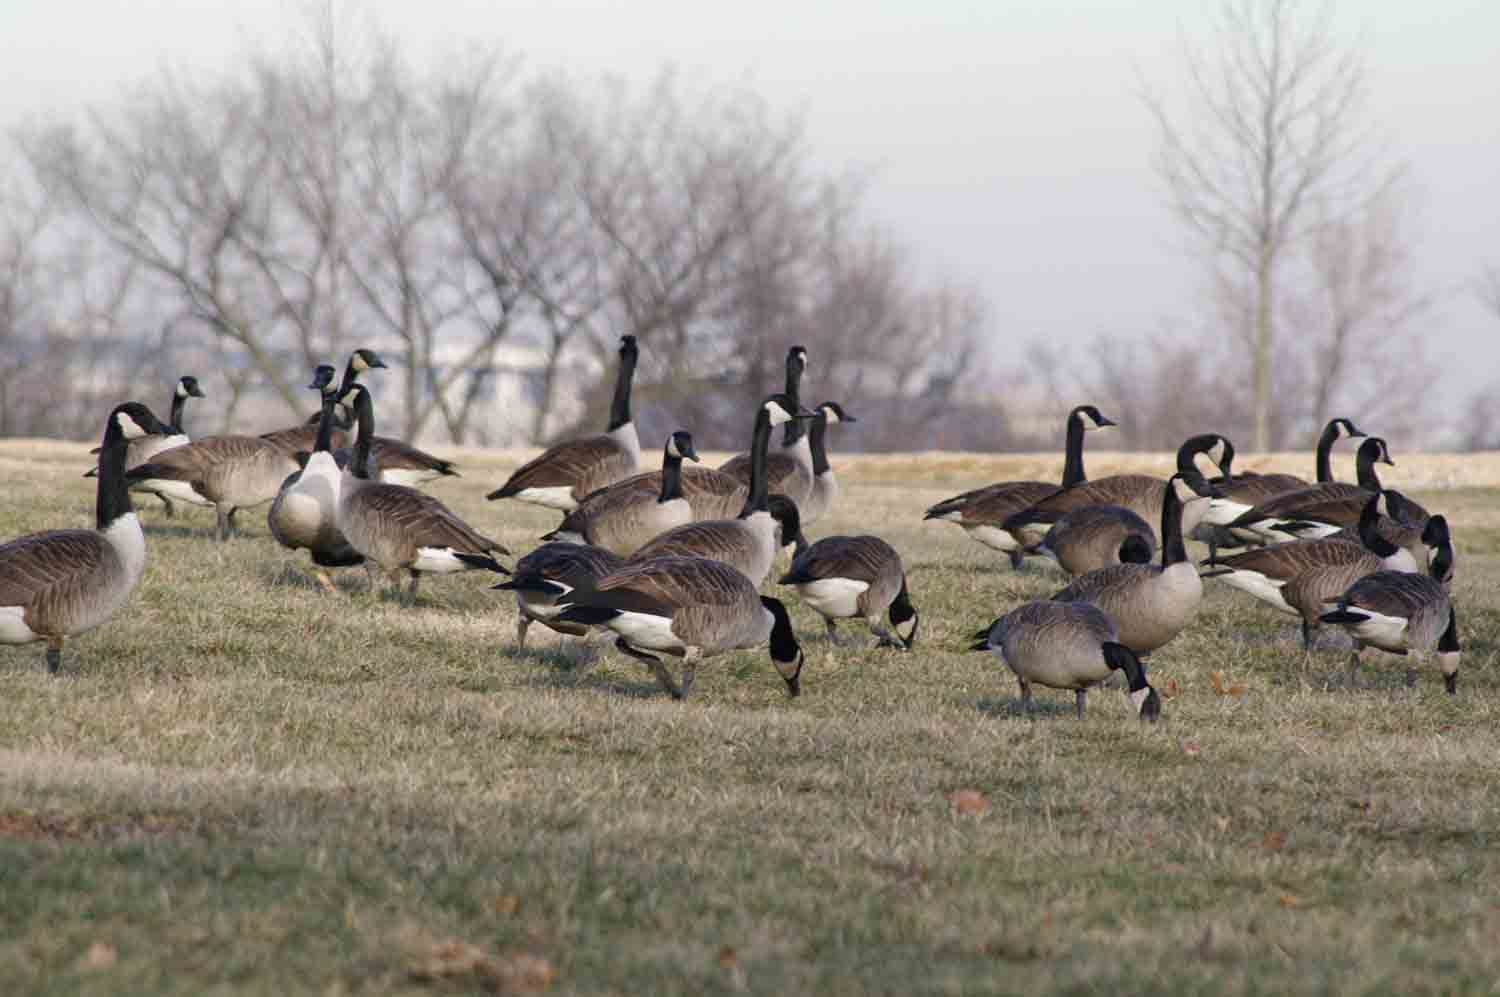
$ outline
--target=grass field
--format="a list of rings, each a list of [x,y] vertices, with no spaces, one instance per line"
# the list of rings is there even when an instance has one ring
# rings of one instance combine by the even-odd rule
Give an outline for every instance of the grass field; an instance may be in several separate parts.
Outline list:
[[[1022,600],[1050,595],[1063,579],[1042,565],[1017,574],[950,525],[921,523],[924,505],[991,477],[1003,461],[906,458],[851,462],[837,514],[814,533],[877,531],[903,552],[922,626],[916,653],[830,648],[815,615],[790,600],[808,656],[801,699],[792,702],[763,652],[713,659],[684,704],[669,702],[640,664],[613,654],[580,671],[575,648],[532,630],[535,650],[514,650],[514,606],[480,573],[427,581],[413,610],[365,594],[357,570],[338,597],[321,594],[251,513],[245,537],[216,546],[205,510],[167,521],[149,505],[147,573],[126,613],[68,646],[62,678],[45,675],[41,646],[0,648],[0,985],[4,993],[450,993],[454,992],[659,993],[1304,992],[1491,993],[1500,978],[1500,687],[1494,667],[1500,632],[1500,485],[1458,458],[1402,459],[1388,479],[1451,519],[1458,548],[1457,603],[1465,653],[1458,696],[1447,697],[1434,670],[1406,691],[1400,659],[1376,661],[1359,691],[1342,687],[1345,653],[1336,636],[1305,666],[1293,622],[1214,582],[1191,629],[1151,658],[1151,680],[1165,696],[1162,724],[1138,725],[1118,690],[1093,694],[1086,721],[1072,718],[1070,694],[1042,692],[1036,717],[1017,715],[1017,688],[995,657],[963,652],[970,634]],[[83,446],[0,444],[0,536],[92,521]],[[463,478],[433,491],[517,551],[527,550],[556,514],[482,499],[508,463],[470,453]],[[1093,475],[1131,463],[1089,459]],[[1025,472],[1055,475],[1055,458]]]

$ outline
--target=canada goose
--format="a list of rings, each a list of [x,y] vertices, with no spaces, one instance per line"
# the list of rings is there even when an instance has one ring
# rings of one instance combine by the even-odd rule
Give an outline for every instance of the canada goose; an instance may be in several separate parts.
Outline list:
[[[1355,580],[1380,570],[1415,572],[1419,567],[1408,550],[1393,545],[1381,535],[1377,522],[1400,495],[1389,490],[1374,494],[1361,512],[1357,542],[1341,537],[1325,537],[1278,544],[1222,558],[1211,557],[1203,564],[1210,569],[1201,573],[1203,578],[1218,578],[1279,610],[1301,616],[1304,648],[1309,650],[1325,603],[1347,589]]]
[[[1056,484],[1038,481],[1014,481],[993,484],[965,492],[936,504],[926,510],[923,520],[939,520],[957,523],[977,542],[1008,554],[1013,568],[1020,568],[1026,547],[1040,543],[1046,529],[1031,528],[1014,534],[1001,526],[1010,516],[1027,508],[1060,489]],[[1065,461],[1061,487],[1065,489],[1087,480],[1083,460],[1084,432],[1117,425],[1092,405],[1080,405],[1071,410],[1066,423]]]
[[[783,421],[812,418],[811,413],[797,411],[788,395],[769,395],[758,409],[752,433],[750,488],[737,518],[692,522],[664,531],[640,547],[631,557],[643,559],[670,554],[711,558],[734,566],[758,588],[767,576],[781,545],[802,541],[798,507],[788,498],[782,497],[773,516],[768,489],[766,469],[772,429]]]
[[[624,557],[666,530],[693,521],[693,510],[681,492],[681,467],[683,459],[698,460],[690,433],[679,430],[669,436],[664,446],[662,468],[659,473],[638,474],[592,493],[574,510],[568,513],[556,529],[543,536],[543,540],[564,540],[598,546]]]
[[[1050,688],[1074,690],[1077,718],[1084,718],[1087,689],[1105,680],[1116,670],[1123,670],[1127,678],[1129,699],[1142,720],[1155,722],[1160,716],[1160,697],[1147,681],[1144,668],[1136,652],[1117,638],[1116,625],[1104,611],[1092,604],[1036,601],[1019,606],[979,633],[972,649],[991,652],[1002,659],[1019,680],[1023,710],[1032,711],[1032,683]]]
[[[1428,548],[1429,554],[1427,564],[1429,575],[1443,585],[1446,590],[1451,584],[1455,570],[1455,555],[1446,518],[1441,515],[1430,516],[1420,540]]]
[[[1150,524],[1160,520],[1166,488],[1164,480],[1153,476],[1138,474],[1123,474],[1105,477],[1059,489],[1027,508],[1010,515],[1002,525],[1007,530],[1014,532],[1028,526],[1056,523],[1066,512],[1092,505],[1111,505],[1129,509]],[[1179,447],[1176,458],[1177,469],[1196,493],[1183,511],[1184,532],[1190,532],[1209,512],[1227,502],[1195,467],[1194,460],[1198,453],[1205,452],[1212,456],[1220,451],[1218,434],[1191,437]]]
[[[1271,540],[1280,540],[1289,535],[1305,539],[1333,534],[1343,527],[1356,525],[1361,512],[1372,495],[1382,490],[1374,466],[1377,461],[1393,466],[1385,439],[1369,436],[1359,447],[1356,461],[1358,485],[1335,482],[1324,483],[1275,496],[1247,510],[1227,525],[1232,529],[1248,529]]]
[[[335,586],[323,568],[359,565],[366,560],[337,529],[337,509],[342,471],[331,450],[334,414],[339,399],[337,386],[331,385],[335,371],[330,365],[320,365],[310,387],[322,392],[322,408],[318,434],[313,451],[302,468],[286,479],[269,509],[267,519],[270,532],[281,545],[292,550],[307,548],[316,567],[314,578],[329,592],[335,591]]]
[[[816,523],[830,509],[838,493],[838,484],[828,460],[826,439],[828,426],[840,423],[854,423],[858,421],[854,416],[848,413],[836,402],[828,401],[818,407],[808,433],[812,461],[813,479],[812,488],[802,512],[804,524]]]
[[[799,694],[803,655],[784,605],[777,599],[760,596],[749,580],[729,565],[702,558],[670,556],[628,563],[597,581],[593,587],[576,589],[569,594],[558,620],[592,626],[605,625],[617,634],[616,647],[648,664],[665,690],[675,699],[685,698],[691,688],[698,659],[727,651],[757,647],[769,641],[770,656],[793,698]],[[680,687],[658,655],[668,654],[685,659]]]
[[[1364,648],[1372,646],[1398,655],[1410,653],[1422,661],[1435,651],[1448,693],[1456,693],[1460,653],[1455,611],[1443,585],[1430,574],[1379,571],[1359,579],[1332,602],[1334,608],[1322,614],[1320,622],[1341,625],[1355,641],[1349,668],[1350,686],[1354,685]],[[1408,667],[1407,685],[1415,683],[1415,669]]]
[[[792,423],[785,426],[782,447],[770,454],[768,465],[769,491],[787,495],[801,509],[807,502],[812,492],[814,475],[809,437],[800,423]],[[807,352],[803,346],[792,346],[786,356],[784,395],[790,400],[794,412],[800,408],[800,384],[807,365]],[[718,470],[744,485],[749,486],[751,454],[741,453],[722,464]],[[711,516],[716,519],[727,516]]]
[[[153,434],[130,441],[127,448],[127,470],[145,463],[158,452],[191,442],[183,427],[186,399],[206,397],[193,375],[183,375],[175,382],[170,408],[170,418],[165,433]],[[160,492],[152,481],[134,483],[129,489],[133,492],[157,495],[168,518],[175,517],[175,508],[170,498],[171,486]],[[97,466],[86,473],[84,477],[97,477]],[[97,455],[103,449],[96,447],[90,452]]]
[[[321,420],[321,409],[301,424],[284,429],[260,434],[260,438],[273,444],[289,456],[294,456],[300,452],[311,452],[315,445]],[[350,390],[362,373],[372,369],[388,369],[388,365],[372,349],[358,348],[351,353],[336,392],[341,408]],[[335,426],[331,440],[331,446],[335,451],[348,445],[344,430],[348,428],[348,420],[342,420],[340,425]]]
[[[130,481],[152,481],[155,489],[197,504],[213,504],[217,514],[217,537],[221,542],[229,539],[233,514],[242,508],[249,508],[274,500],[287,477],[299,470],[296,460],[277,445],[260,437],[225,435],[206,437],[156,454],[149,462],[126,471]]]
[[[879,640],[878,645],[910,651],[916,636],[920,617],[910,601],[904,569],[899,555],[889,544],[874,535],[855,536],[831,536],[818,541],[799,554],[777,584],[795,586],[806,603],[823,616],[830,641],[838,643],[836,619],[862,618]],[[894,633],[882,625],[881,614],[887,613]]]
[[[497,584],[492,588],[515,591],[518,611],[517,646],[524,649],[528,627],[535,621],[557,632],[573,636],[584,636],[590,631],[588,626],[557,620],[562,608],[559,602],[576,588],[592,586],[599,578],[616,570],[624,563],[622,558],[600,547],[561,541],[541,545],[518,561],[510,578]]]
[[[1093,505],[1079,508],[1064,514],[1050,527],[1041,542],[1026,548],[1026,553],[1051,557],[1068,575],[1077,576],[1119,563],[1150,563],[1156,550],[1156,534],[1150,525],[1132,510],[1113,505]]]
[[[350,388],[358,433],[353,455],[339,482],[336,525],[352,547],[366,558],[373,584],[375,566],[385,571],[399,590],[401,571],[409,573],[411,581],[406,597],[414,599],[421,573],[443,574],[479,569],[509,574],[491,555],[510,553],[501,544],[476,532],[438,500],[411,487],[373,480],[370,468],[370,448],[374,433],[373,405],[367,388],[357,383]]]
[[[96,528],[55,530],[27,535],[0,545],[0,643],[20,644],[46,640],[45,660],[50,674],[59,670],[65,638],[97,627],[115,614],[129,598],[144,569],[146,551],[143,533],[132,506],[125,477],[128,441],[167,432],[167,428],[142,404],[130,402],[115,407],[106,424],[101,450],[96,495]]]
[[[631,393],[638,356],[636,337],[629,335],[621,337],[618,369],[607,432],[601,435],[556,444],[515,471],[503,485],[486,496],[488,500],[508,498],[569,512],[575,509],[588,494],[637,474],[640,463],[640,443],[631,412]]]
[[[1193,479],[1203,477],[1196,471],[1179,471],[1171,477],[1161,507],[1161,565],[1124,563],[1085,574],[1051,598],[1059,602],[1088,602],[1099,606],[1115,622],[1120,641],[1139,654],[1146,654],[1169,642],[1194,617],[1202,596],[1202,584],[1195,566],[1187,558],[1182,532],[1182,506],[1196,495]]]

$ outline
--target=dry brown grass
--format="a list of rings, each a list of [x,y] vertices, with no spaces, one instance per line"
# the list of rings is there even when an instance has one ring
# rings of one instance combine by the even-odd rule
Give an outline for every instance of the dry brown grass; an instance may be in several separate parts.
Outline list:
[[[1072,720],[1068,696],[1043,694],[1036,718],[1017,716],[1015,687],[992,657],[961,652],[967,635],[1020,600],[1050,594],[1061,578],[1040,567],[1016,575],[950,525],[920,523],[925,504],[992,477],[1057,474],[1057,458],[928,456],[850,458],[837,518],[816,532],[878,531],[903,551],[924,625],[916,654],[829,647],[812,613],[794,608],[809,656],[803,698],[789,702],[763,653],[719,658],[702,670],[690,703],[669,703],[637,664],[612,655],[583,673],[569,644],[545,638],[524,655],[513,650],[513,608],[476,575],[431,581],[413,611],[352,591],[328,598],[308,585],[252,514],[248,536],[218,547],[204,512],[165,522],[151,507],[148,573],[126,614],[70,645],[62,679],[46,677],[38,646],[0,649],[0,977],[12,993],[439,992],[541,988],[580,993],[953,993],[1041,991],[1481,992],[1500,975],[1495,757],[1500,756],[1500,685],[1494,677],[1500,549],[1494,457],[1396,457],[1395,486],[1463,472],[1464,489],[1412,491],[1455,523],[1466,661],[1456,699],[1430,673],[1409,693],[1395,661],[1368,670],[1370,689],[1341,688],[1342,654],[1334,645],[1304,666],[1290,621],[1212,585],[1196,624],[1151,659],[1152,680],[1169,695],[1161,726],[1136,725],[1119,694],[1095,693],[1085,722]],[[82,446],[0,444],[0,536],[89,521]],[[465,477],[433,490],[520,551],[556,519],[545,511],[481,500],[519,455],[464,455]],[[1089,452],[1090,473],[1165,464],[1110,456]]]

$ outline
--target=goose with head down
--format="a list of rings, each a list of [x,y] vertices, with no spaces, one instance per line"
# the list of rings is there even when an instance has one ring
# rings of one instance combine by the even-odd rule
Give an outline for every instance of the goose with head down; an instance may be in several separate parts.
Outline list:
[[[617,634],[617,649],[648,664],[666,692],[679,701],[688,695],[700,659],[734,650],[769,645],[770,655],[791,696],[798,696],[804,657],[783,604],[777,599],[761,596],[747,578],[729,565],[703,558],[668,556],[626,563],[591,586],[570,592],[557,619],[565,623],[608,627]],[[682,681],[679,685],[662,660],[663,654],[683,659]]]
[[[517,561],[512,577],[495,585],[494,589],[515,591],[518,612],[517,647],[524,648],[528,629],[534,621],[557,633],[580,637],[588,634],[591,628],[582,624],[564,622],[558,618],[563,609],[563,600],[575,589],[592,587],[597,580],[622,566],[624,559],[600,547],[564,541],[553,541],[542,545]]]
[[[795,586],[804,601],[824,618],[829,640],[839,644],[836,621],[840,619],[863,619],[878,640],[877,646],[909,651],[915,642],[920,616],[910,600],[906,576],[899,553],[878,536],[834,536],[821,539],[796,556],[789,571],[780,578],[778,584]],[[880,619],[887,614],[892,629],[887,629]]]

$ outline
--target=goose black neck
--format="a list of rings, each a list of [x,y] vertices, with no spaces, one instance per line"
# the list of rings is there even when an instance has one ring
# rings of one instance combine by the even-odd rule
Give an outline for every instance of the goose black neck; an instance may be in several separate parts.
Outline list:
[[[800,407],[800,382],[803,371],[804,363],[797,354],[789,354],[786,364],[785,393],[794,405]],[[783,447],[791,447],[801,439],[805,431],[801,420],[794,419],[785,424],[783,436]]]
[[[1161,529],[1162,547],[1162,566],[1165,568],[1188,560],[1182,533],[1182,503],[1178,496],[1174,482],[1168,481],[1162,507]]]
[[[1380,492],[1382,488],[1380,480],[1374,466],[1378,452],[1377,448],[1367,448],[1362,446],[1357,455],[1356,466],[1358,486],[1368,491]]]
[[[361,389],[356,396],[355,409],[358,438],[355,445],[352,457],[352,472],[356,478],[370,479],[370,454],[374,431],[373,405],[368,392]]]
[[[1075,410],[1068,418],[1066,436],[1065,463],[1061,485],[1065,488],[1072,487],[1087,480],[1083,460],[1083,446],[1085,431],[1082,414]]]
[[[812,468],[815,475],[821,475],[826,473],[831,469],[828,461],[826,447],[826,436],[828,424],[826,411],[820,409],[817,413],[808,432],[812,463]]]
[[[1456,612],[1450,604],[1450,611],[1448,624],[1439,642],[1437,650],[1444,653],[1450,653],[1462,651],[1458,636],[1456,620]]]
[[[783,662],[794,662],[800,649],[787,611],[783,603],[777,598],[761,596],[761,603],[773,616],[773,625],[769,641],[769,649],[773,659]]]
[[[661,480],[660,502],[665,503],[682,497],[681,482],[681,466],[683,458],[673,453],[670,443],[664,453]]]
[[[314,448],[314,452],[330,452],[332,448],[332,436],[334,425],[334,412],[337,405],[337,396],[326,392],[322,397],[322,406]]]
[[[631,403],[633,377],[637,362],[637,351],[631,347],[621,351],[620,360],[611,408],[608,430],[612,432],[632,422]]]
[[[179,389],[174,389],[170,410],[170,429],[175,434],[180,434],[184,431],[182,421],[187,395]]]
[[[1454,556],[1451,541],[1444,541],[1437,546],[1430,559],[1429,566],[1429,574],[1431,578],[1441,584],[1446,578],[1452,566]]]
[[[1339,431],[1336,424],[1330,423],[1324,430],[1319,439],[1316,454],[1316,477],[1319,484],[1330,483],[1334,481],[1331,466],[1331,449],[1339,437]]]
[[[96,492],[96,528],[100,530],[108,529],[119,517],[134,512],[126,481],[127,441],[113,421],[103,441],[98,464],[98,478]]]
[[[1363,545],[1374,554],[1382,559],[1390,557],[1399,549],[1379,532],[1380,514],[1377,510],[1378,502],[1372,499],[1362,510],[1358,524],[1358,534]]]
[[[745,518],[756,512],[769,510],[768,497],[767,464],[770,437],[772,428],[769,415],[763,407],[757,416],[752,443],[750,458],[750,478],[748,495],[738,518]]]

